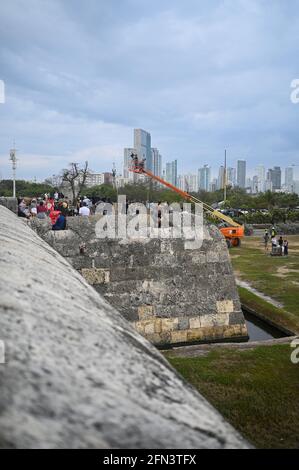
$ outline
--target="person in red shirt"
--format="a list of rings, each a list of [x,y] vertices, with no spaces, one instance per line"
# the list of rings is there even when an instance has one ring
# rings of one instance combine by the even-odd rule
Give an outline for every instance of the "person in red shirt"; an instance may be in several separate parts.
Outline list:
[[[40,219],[45,219],[47,214],[47,209],[42,200],[37,207],[37,217]]]

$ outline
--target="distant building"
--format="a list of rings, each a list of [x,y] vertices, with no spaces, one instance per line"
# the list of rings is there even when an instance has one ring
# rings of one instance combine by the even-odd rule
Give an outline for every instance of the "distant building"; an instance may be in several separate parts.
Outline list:
[[[165,176],[166,181],[176,186],[177,186],[178,181],[177,172],[177,160],[174,160],[174,161],[167,163],[166,164],[166,178]]]
[[[255,194],[259,192],[260,192],[259,189],[259,179],[257,175],[255,175],[254,177],[253,175],[252,182],[252,192]]]
[[[267,173],[267,180],[271,182],[272,184],[272,191],[276,191],[281,189],[281,168],[276,166],[272,169],[269,169]]]
[[[128,148],[124,148],[123,178],[128,179],[130,183],[145,182],[148,178],[144,175],[135,173],[129,170],[132,161],[131,156],[132,153],[138,156],[139,161],[145,160],[145,168],[151,171],[156,175],[162,177],[162,157],[158,149],[151,147],[151,134],[143,129],[134,129],[134,147]]]
[[[211,181],[209,190],[212,192],[215,192],[217,189],[218,183],[217,178],[215,178]]]
[[[237,163],[237,186],[240,188],[245,188],[246,180],[246,161],[244,160],[238,160]]]
[[[236,186],[236,169],[231,167],[228,167],[227,170],[227,185],[232,187]]]
[[[112,184],[113,179],[112,175],[113,174],[108,172],[102,173],[92,173],[90,172],[87,177],[86,180],[86,186],[89,187],[105,184]]]
[[[184,186],[183,190],[189,192],[197,192],[198,190],[198,178],[196,174],[190,174],[184,175]]]
[[[203,167],[198,170],[198,189],[206,191],[209,191],[210,187],[211,173],[211,169],[208,165],[204,165]]]
[[[293,192],[298,195],[299,195],[299,182],[298,180],[294,180],[293,185]]]
[[[265,182],[265,191],[272,191],[273,189],[272,181],[271,181],[267,178]]]
[[[180,190],[184,191],[185,189],[185,180],[184,175],[178,175],[177,182],[177,186]]]
[[[131,160],[132,162],[131,155],[132,153],[136,154],[136,150],[133,148],[124,148],[124,154],[123,173],[123,177],[129,179],[129,180],[133,180],[133,177],[134,173],[130,172],[129,169],[131,165]]]
[[[218,175],[217,188],[219,190],[224,188],[225,180],[224,182],[225,176],[225,171],[224,166],[220,166],[219,169]]]
[[[285,169],[285,187],[286,191],[291,192],[295,191],[294,190],[294,171],[293,167],[288,167],[286,168]]]
[[[265,180],[266,182],[265,173],[265,167],[262,165],[258,165],[255,169],[256,176],[257,178],[255,190],[254,192],[258,193],[266,191],[265,190]]]
[[[130,183],[130,182],[129,178],[125,178],[122,176],[116,176],[115,181],[115,183],[117,188],[122,188],[126,185]]]
[[[146,159],[145,164],[145,168],[150,169],[148,170],[153,171],[153,161],[152,157],[151,138],[151,134],[146,131],[142,129],[134,129],[134,147],[139,159],[139,160]]]
[[[252,191],[253,193],[253,180],[249,177],[247,178],[246,179],[246,188],[247,192],[251,193]]]
[[[162,176],[162,157],[158,149],[157,148],[153,148],[151,149],[152,155],[152,172],[156,175],[160,177]]]

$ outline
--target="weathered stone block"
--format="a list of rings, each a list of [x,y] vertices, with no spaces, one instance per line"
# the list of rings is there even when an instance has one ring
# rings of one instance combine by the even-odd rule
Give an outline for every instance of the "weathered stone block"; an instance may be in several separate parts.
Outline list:
[[[234,305],[232,300],[220,300],[222,301],[217,301],[216,306],[217,304],[217,309],[218,313],[230,313],[234,311]]]
[[[82,275],[90,285],[105,284],[109,283],[110,279],[110,271],[98,268],[83,268],[81,271]]]
[[[143,335],[144,335],[144,324],[142,322],[138,321],[134,322],[132,322],[133,327],[137,330],[136,331]]]
[[[211,315],[201,315],[200,318],[200,326],[203,328],[208,327],[212,327],[214,324],[214,315],[210,314]]]
[[[215,323],[220,326],[228,326],[230,321],[230,315],[227,313],[219,313],[215,315]]]
[[[242,324],[243,322],[243,314],[240,310],[240,312],[231,312],[229,315],[229,324],[231,325]]]
[[[201,318],[199,315],[198,317],[190,318],[189,317],[189,321],[190,329],[194,329],[201,328],[202,324],[201,323]]]
[[[206,262],[209,263],[218,263],[220,260],[220,254],[218,252],[214,251],[208,251],[206,254]]]
[[[178,329],[178,318],[165,318],[161,319],[162,328],[162,332],[167,332],[172,331]]]
[[[143,305],[138,307],[138,316],[140,320],[146,319],[153,316],[153,306],[151,305]]]
[[[155,332],[155,324],[153,320],[147,320],[149,321],[144,321],[144,331],[145,335],[154,334]]]
[[[182,317],[178,318],[178,329],[181,330],[186,330],[190,328],[189,318],[187,317]]]
[[[161,333],[162,331],[162,320],[160,318],[156,318],[155,317],[154,322],[155,333]]]
[[[187,330],[178,330],[176,331],[172,331],[171,334],[171,343],[183,343],[187,342]]]
[[[193,342],[194,341],[200,341],[204,339],[205,338],[204,329],[202,328],[196,328],[188,330],[187,331],[187,341]]]

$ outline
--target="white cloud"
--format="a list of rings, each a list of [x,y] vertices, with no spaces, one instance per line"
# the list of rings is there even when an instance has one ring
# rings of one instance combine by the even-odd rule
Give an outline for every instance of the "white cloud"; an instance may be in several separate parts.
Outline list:
[[[271,9],[267,2],[254,0],[211,0],[207,2],[171,0],[146,2],[141,0],[107,1],[89,0],[88,7],[80,1],[45,0],[41,9],[39,0],[17,0],[3,4],[1,15],[1,69],[6,85],[6,103],[0,107],[0,153],[5,155],[15,138],[23,156],[32,156],[32,166],[20,166],[20,171],[27,175],[33,168],[39,176],[55,173],[71,159],[90,159],[95,170],[109,170],[113,159],[121,166],[122,148],[132,145],[132,127],[146,127],[152,134],[153,145],[160,147],[165,160],[178,157],[187,169],[195,168],[207,160],[216,165],[222,158],[222,149],[229,143],[236,158],[249,152],[253,161],[278,165],[285,154],[292,160],[297,159],[298,137],[297,128],[299,107],[292,106],[289,99],[289,84],[298,73],[299,62],[293,46],[299,41],[299,24],[294,2],[272,2]],[[1,173],[9,171],[8,164],[1,160]]]

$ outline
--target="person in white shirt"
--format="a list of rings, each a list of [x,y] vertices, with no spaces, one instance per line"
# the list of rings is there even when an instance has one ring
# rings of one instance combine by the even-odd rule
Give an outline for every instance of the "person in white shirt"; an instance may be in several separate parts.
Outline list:
[[[85,202],[83,202],[83,206],[79,209],[79,215],[82,216],[89,216],[90,214],[90,210],[87,206]]]

